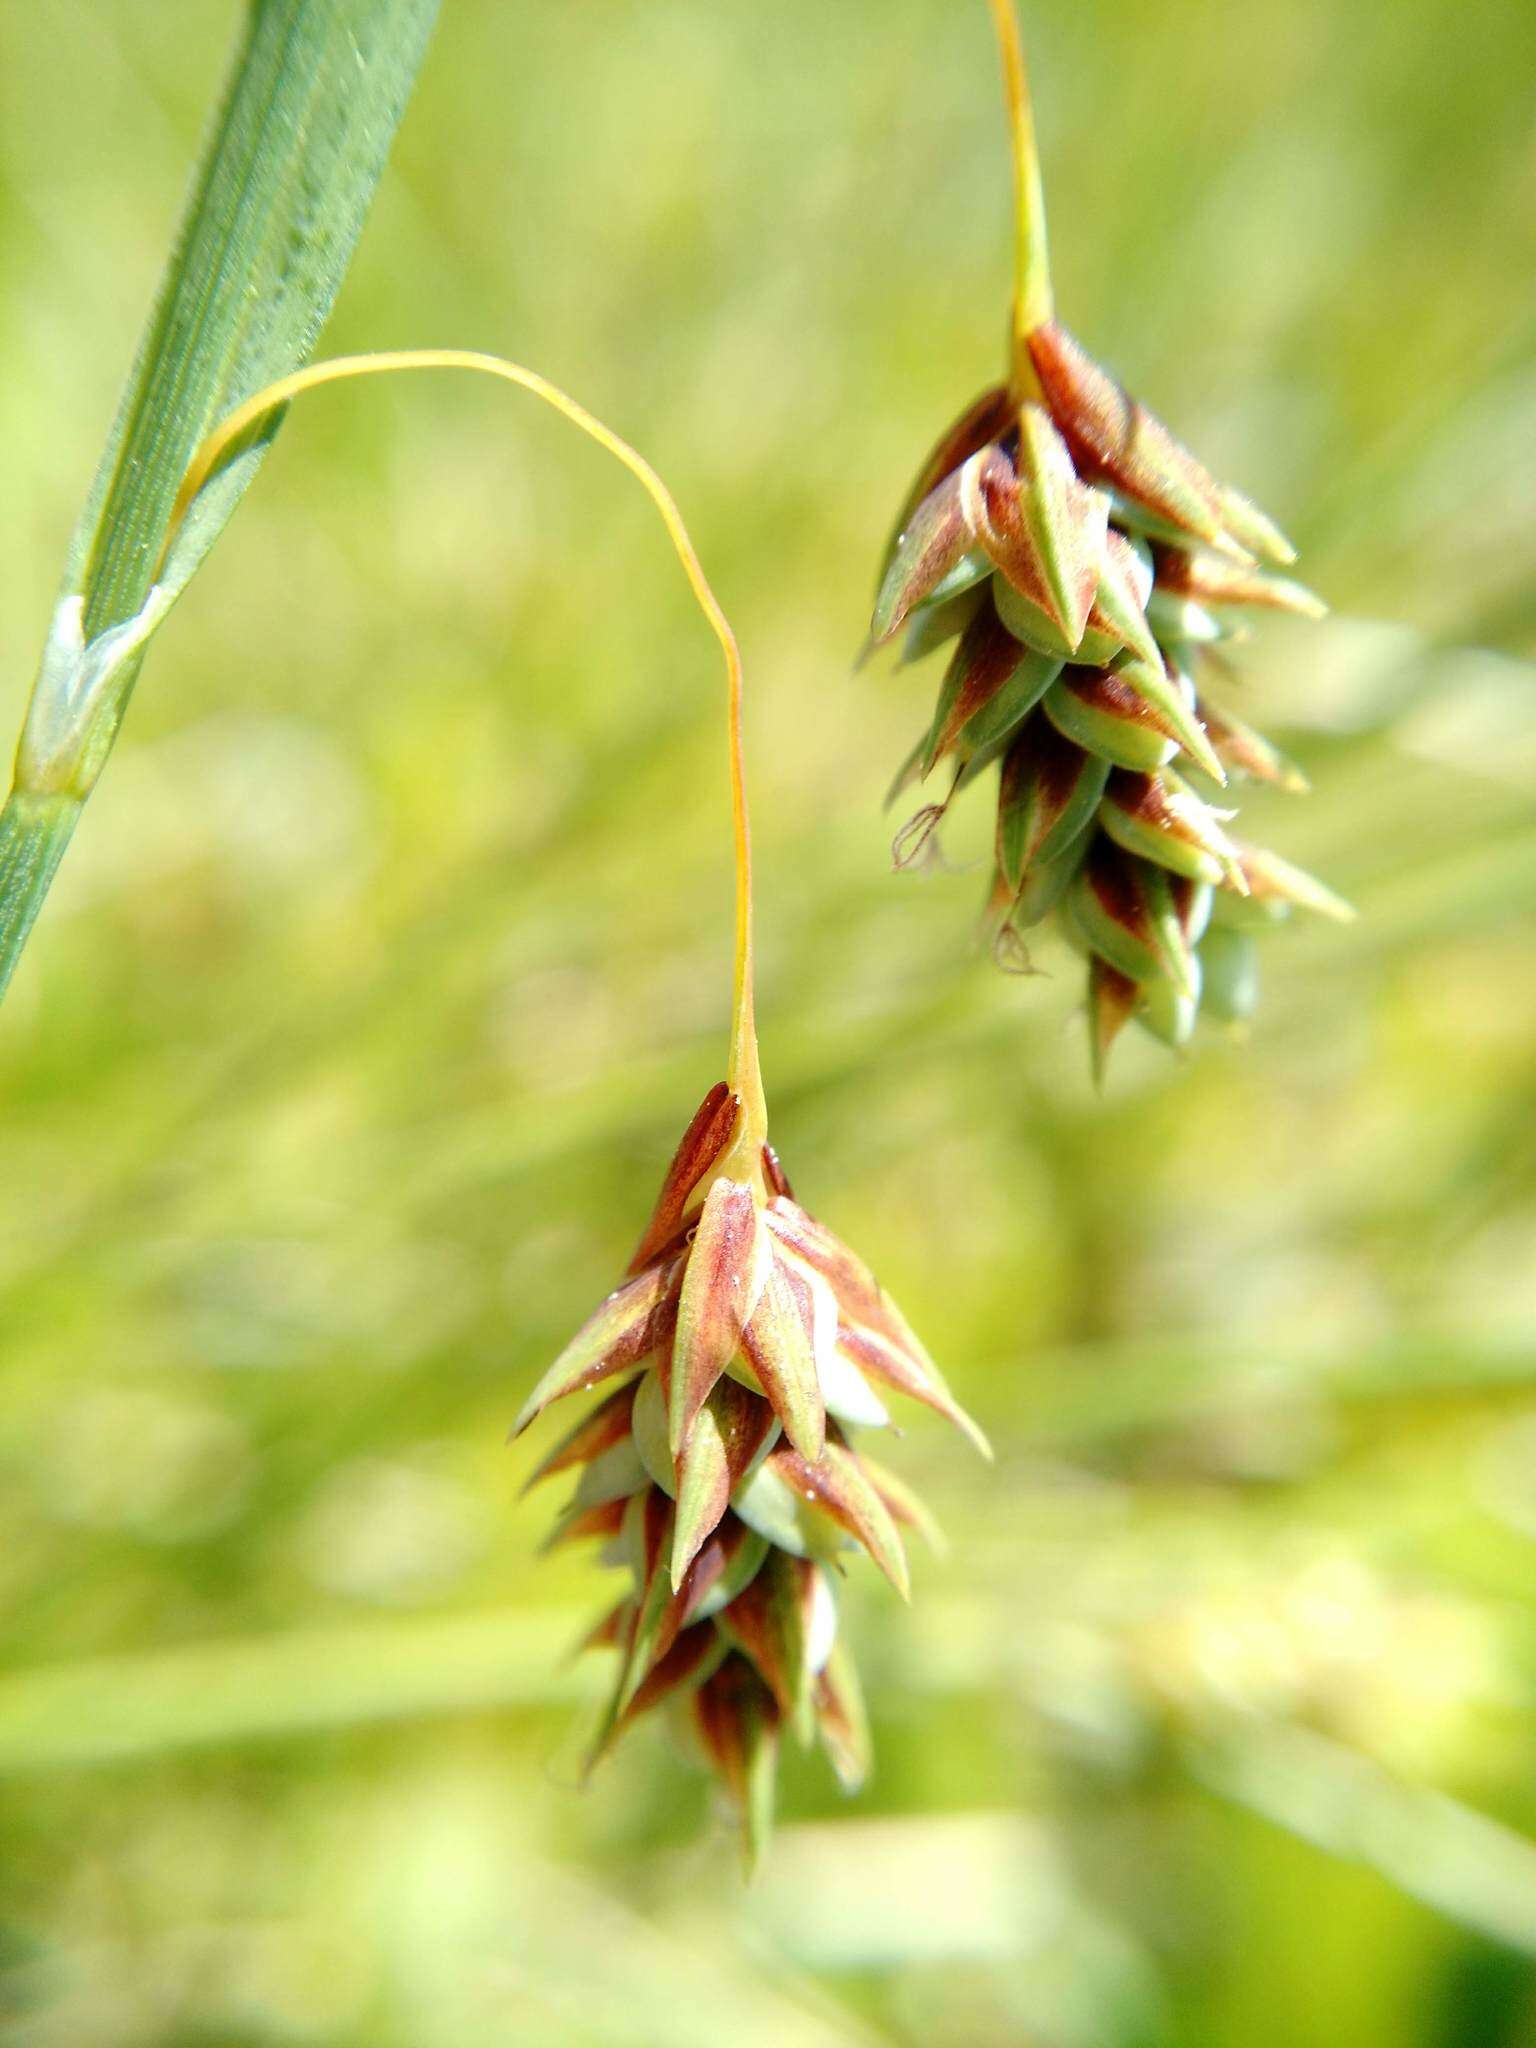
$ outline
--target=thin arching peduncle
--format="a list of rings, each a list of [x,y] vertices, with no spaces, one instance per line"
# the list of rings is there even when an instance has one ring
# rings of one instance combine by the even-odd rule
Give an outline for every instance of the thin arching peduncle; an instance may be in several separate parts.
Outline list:
[[[437,349],[381,352],[342,357],[308,366],[262,389],[235,409],[209,434],[194,455],[177,494],[166,544],[167,553],[191,504],[210,479],[225,454],[274,411],[306,392],[349,379],[414,371],[453,370],[487,375],[531,392],[612,455],[639,481],[657,510],[696,599],[719,644],[726,662],[729,763],[735,872],[736,955],[729,1080],[743,1107],[730,1164],[742,1177],[757,1179],[766,1122],[755,1028],[754,993],[752,852],[744,757],[742,660],[734,632],[708,581],[677,504],[661,477],[639,452],[560,388],[530,369],[486,352]]]

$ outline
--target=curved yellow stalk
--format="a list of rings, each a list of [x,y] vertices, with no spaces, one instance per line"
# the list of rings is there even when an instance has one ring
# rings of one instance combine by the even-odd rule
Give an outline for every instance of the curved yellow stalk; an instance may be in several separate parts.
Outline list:
[[[736,959],[729,1084],[742,1101],[743,1113],[732,1155],[742,1178],[757,1180],[766,1121],[754,1021],[752,865],[743,740],[743,669],[736,637],[707,579],[677,504],[659,474],[633,447],[562,390],[532,370],[486,352],[447,349],[380,352],[343,357],[305,367],[256,392],[216,426],[194,454],[178,491],[166,544],[167,553],[190,505],[212,476],[226,452],[273,411],[308,391],[349,379],[411,371],[456,370],[488,375],[532,393],[606,450],[636,477],[657,509],[695,597],[723,652],[727,669],[730,778],[736,885]]]
[[[1047,224],[1037,142],[1020,26],[1014,0],[988,0],[1000,52],[1014,161],[1017,217],[1016,286],[1014,321],[1014,376],[1022,396],[1036,396],[1038,389],[1025,344],[1031,331],[1053,318],[1054,301],[1050,275]]]

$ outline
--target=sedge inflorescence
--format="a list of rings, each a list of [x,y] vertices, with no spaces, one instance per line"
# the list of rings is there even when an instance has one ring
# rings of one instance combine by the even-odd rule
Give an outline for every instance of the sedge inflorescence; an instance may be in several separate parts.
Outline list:
[[[1219,483],[1158,419],[1116,382],[1055,318],[1045,251],[1045,221],[1025,75],[1011,0],[992,0],[1002,42],[1019,177],[1020,253],[1012,369],[942,436],[907,495],[882,573],[870,638],[877,647],[903,634],[906,663],[953,643],[932,722],[898,777],[894,794],[942,769],[950,786],[897,836],[896,861],[905,866],[927,846],[954,796],[995,765],[999,769],[994,868],[985,921],[1000,962],[1027,964],[1027,935],[1049,917],[1087,961],[1090,1044],[1097,1071],[1130,1019],[1173,1046],[1186,1043],[1202,1010],[1232,1024],[1247,1020],[1256,999],[1255,931],[1299,908],[1346,919],[1349,907],[1313,877],[1231,832],[1230,788],[1244,778],[1303,788],[1301,775],[1236,713],[1221,687],[1222,650],[1254,610],[1322,617],[1322,601],[1287,574],[1296,553],[1277,526],[1240,492]]]
[[[683,1137],[628,1273],[536,1386],[515,1426],[520,1431],[553,1402],[602,1386],[605,1396],[544,1458],[530,1482],[575,1473],[578,1482],[550,1540],[600,1539],[605,1560],[627,1573],[626,1591],[589,1640],[618,1651],[618,1669],[592,1750],[594,1760],[649,1710],[668,1706],[742,1815],[749,1856],[759,1853],[768,1825],[780,1731],[820,1740],[845,1787],[860,1785],[868,1764],[867,1731],[855,1668],[839,1637],[835,1583],[844,1553],[862,1549],[904,1598],[909,1590],[902,1529],[932,1530],[927,1514],[905,1484],[866,1453],[861,1438],[890,1424],[888,1395],[925,1403],[986,1445],[897,1308],[862,1261],[797,1202],[770,1144],[743,1162],[736,1147],[743,1102],[724,1082],[709,1092]]]

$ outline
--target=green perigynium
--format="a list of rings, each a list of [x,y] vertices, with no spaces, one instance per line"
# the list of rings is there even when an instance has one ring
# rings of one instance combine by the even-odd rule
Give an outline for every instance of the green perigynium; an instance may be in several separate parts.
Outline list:
[[[905,633],[904,662],[953,646],[932,723],[898,778],[895,793],[941,769],[950,787],[897,837],[900,865],[926,845],[953,797],[993,765],[999,769],[995,861],[986,922],[1000,961],[1027,961],[1027,934],[1049,917],[1087,961],[1090,1044],[1096,1073],[1128,1020],[1175,1047],[1187,1042],[1202,1011],[1228,1023],[1246,1020],[1256,999],[1255,932],[1299,907],[1342,919],[1350,909],[1322,884],[1234,835],[1230,793],[1244,777],[1299,788],[1303,779],[1225,704],[1211,650],[1240,636],[1248,614],[1271,610],[1317,619],[1326,607],[1288,573],[1296,552],[1271,520],[1237,491],[1221,484],[1055,320],[1046,259],[1043,205],[1020,48],[1010,0],[993,0],[1012,108],[1020,200],[1020,259],[1013,363],[1008,381],[983,395],[942,437],[913,484],[886,556],[871,629],[876,646]]]

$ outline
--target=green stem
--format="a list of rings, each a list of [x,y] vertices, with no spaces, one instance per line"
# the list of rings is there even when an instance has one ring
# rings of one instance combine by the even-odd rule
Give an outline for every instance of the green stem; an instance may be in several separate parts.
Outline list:
[[[230,80],[136,364],[69,552],[63,589],[82,598],[85,643],[140,614],[161,560],[172,505],[188,461],[214,421],[254,390],[306,359],[330,313],[426,48],[439,0],[253,0]],[[65,770],[35,775],[35,751],[23,739],[0,841],[0,996],[38,913],[84,797],[113,744],[137,674],[138,654],[115,671],[68,770],[69,796],[54,799]],[[79,679],[51,646],[29,708],[29,734],[68,723]],[[258,449],[205,524],[199,545],[210,544],[260,464]]]
[[[1022,41],[1014,0],[989,0],[1001,58],[1015,171],[1016,217],[1016,282],[1014,320],[1014,376],[1022,396],[1037,395],[1037,381],[1027,352],[1028,335],[1054,317],[1054,297],[1050,274],[1048,232],[1038,147]]]
[[[64,793],[37,795],[14,789],[0,811],[0,992],[8,984],[83,808],[82,801]]]

